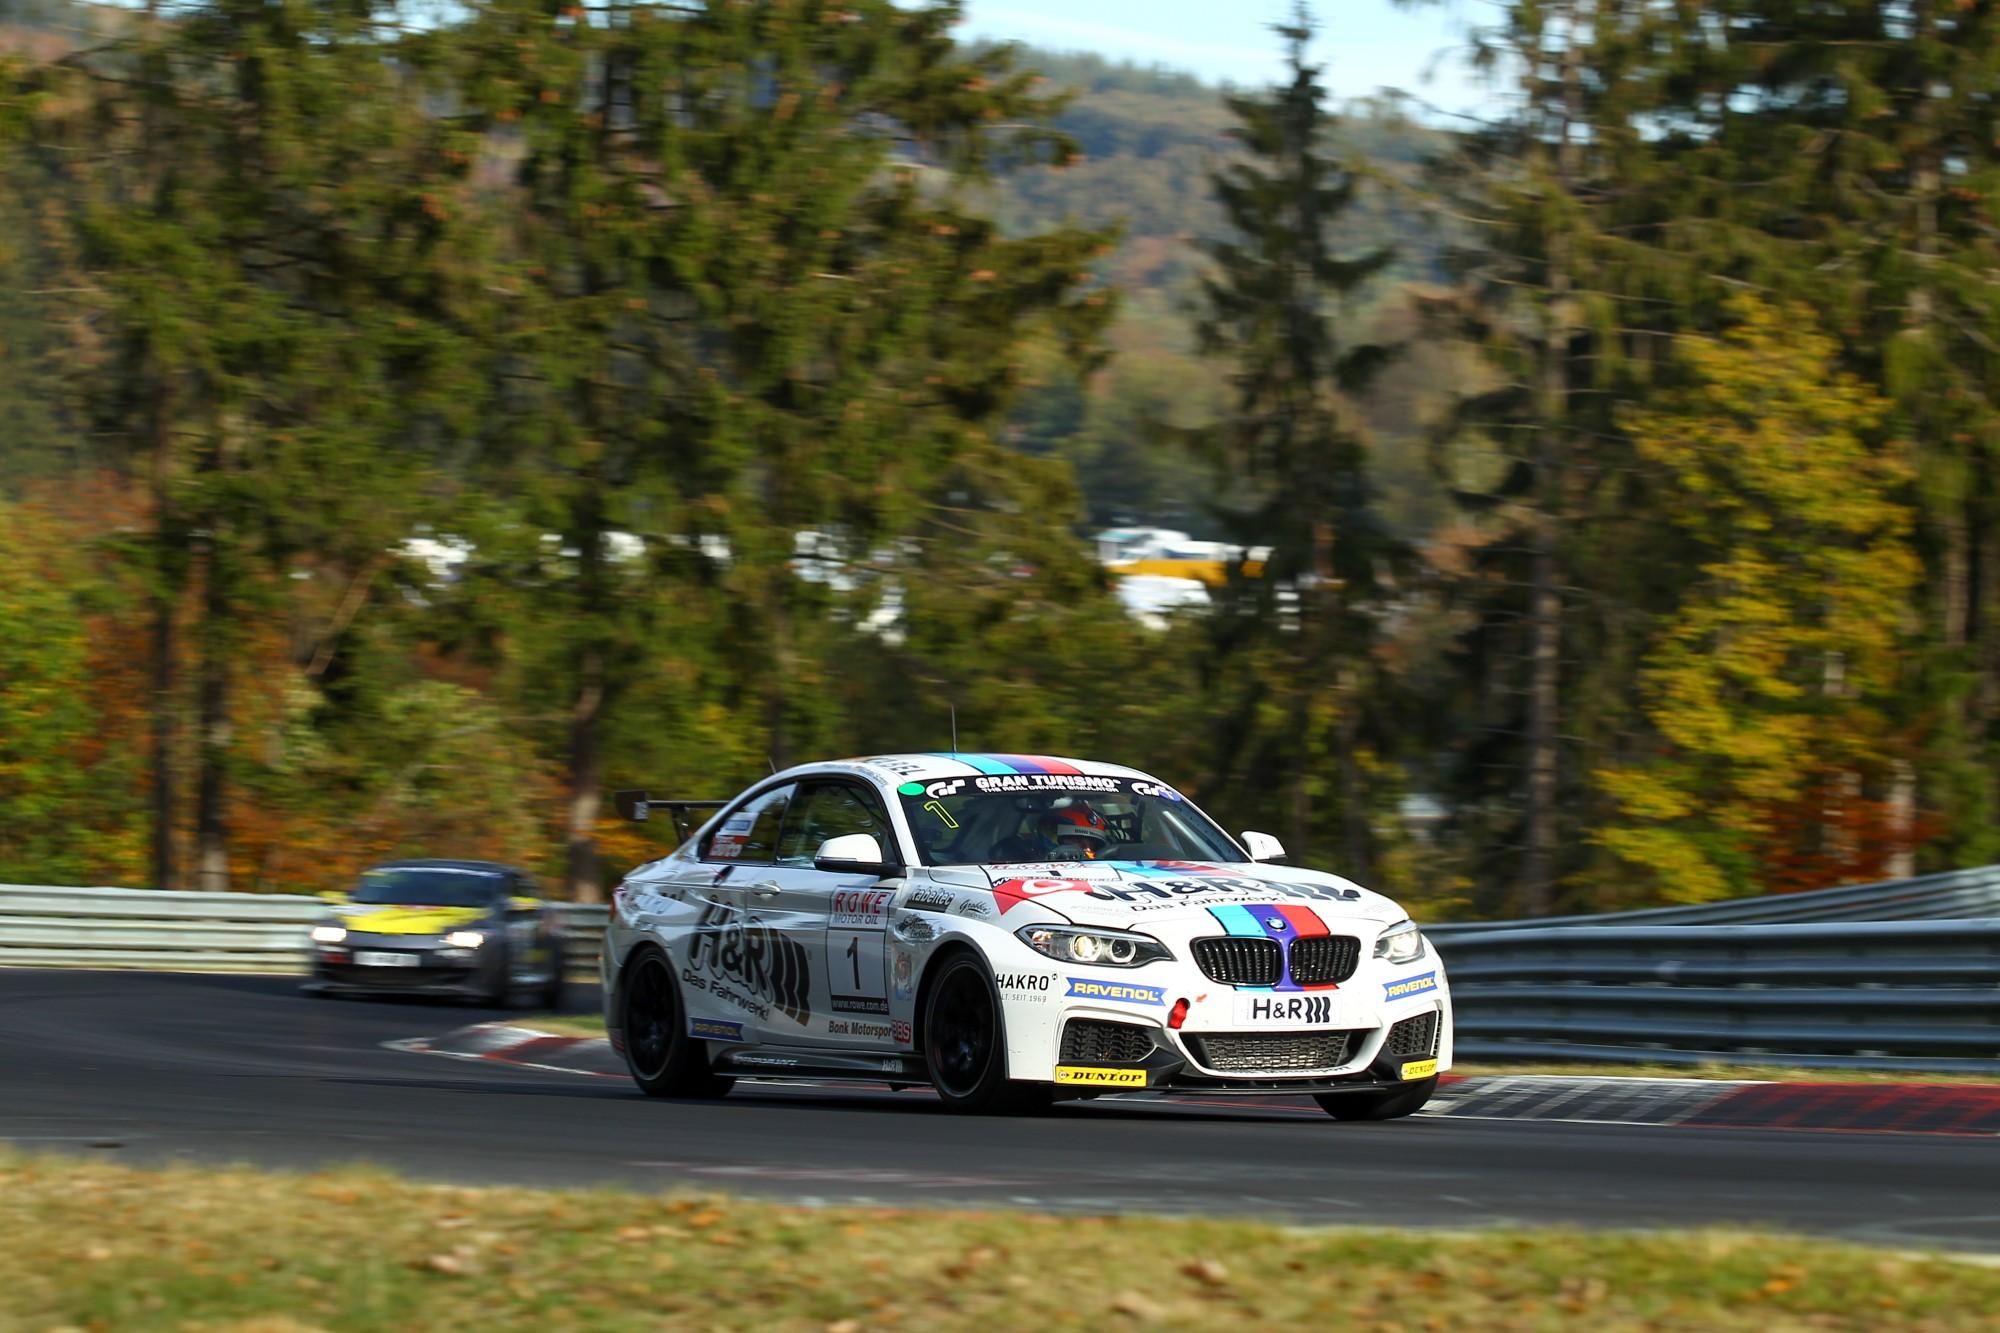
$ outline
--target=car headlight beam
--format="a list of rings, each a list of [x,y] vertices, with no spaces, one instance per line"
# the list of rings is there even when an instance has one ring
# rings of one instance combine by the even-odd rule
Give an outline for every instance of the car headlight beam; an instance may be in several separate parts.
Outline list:
[[[484,933],[474,930],[459,930],[448,933],[444,938],[445,944],[451,947],[465,949],[476,949],[482,946],[485,941]]]
[[[1422,935],[1413,922],[1406,920],[1391,927],[1377,939],[1373,956],[1397,964],[1414,962],[1425,956],[1425,945]]]
[[[1126,931],[1031,924],[1016,931],[1017,937],[1037,952],[1062,963],[1117,967],[1138,967],[1154,961],[1172,960],[1173,954],[1165,945],[1152,937]]]
[[[328,945],[340,943],[346,939],[348,932],[344,926],[333,924],[322,924],[312,927],[310,934],[313,941],[319,944]]]

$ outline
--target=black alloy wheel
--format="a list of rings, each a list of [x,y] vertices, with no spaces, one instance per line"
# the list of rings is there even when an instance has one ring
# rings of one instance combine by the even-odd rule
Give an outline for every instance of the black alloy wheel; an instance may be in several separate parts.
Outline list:
[[[929,987],[924,1013],[924,1052],[934,1088],[947,1109],[969,1115],[1019,1112],[1045,1105],[1052,1099],[1049,1085],[1011,1082],[1007,1077],[1005,1035],[997,989],[985,965],[971,954],[959,952],[938,963],[938,973]]]
[[[687,1035],[684,1012],[672,971],[666,956],[655,948],[643,946],[624,970],[621,1004],[628,1070],[642,1091],[654,1097],[707,1098],[723,1096],[733,1085],[735,1079],[714,1074],[700,1045]]]
[[[1439,1082],[1437,1075],[1413,1081],[1402,1087],[1385,1092],[1315,1094],[1315,1101],[1333,1118],[1344,1121],[1378,1121],[1406,1117],[1421,1109],[1435,1092]]]

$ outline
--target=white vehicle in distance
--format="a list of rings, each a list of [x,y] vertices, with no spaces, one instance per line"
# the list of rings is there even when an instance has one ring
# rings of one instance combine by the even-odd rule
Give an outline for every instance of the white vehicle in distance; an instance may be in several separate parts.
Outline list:
[[[1254,832],[1234,841],[1178,791],[1139,770],[1086,761],[1013,754],[911,754],[805,765],[766,778],[729,802],[650,799],[642,792],[620,792],[616,804],[631,819],[670,809],[684,838],[672,854],[634,870],[616,890],[602,958],[606,1027],[639,1087],[657,1097],[719,1097],[741,1076],[931,1084],[949,1109],[977,1114],[1026,1110],[1059,1098],[1142,1091],[1213,1094],[1310,1094],[1337,1120],[1405,1117],[1423,1106],[1452,1060],[1451,1005],[1443,968],[1417,928],[1394,902],[1333,875],[1284,866],[1277,839]],[[717,812],[689,836],[688,810]]]

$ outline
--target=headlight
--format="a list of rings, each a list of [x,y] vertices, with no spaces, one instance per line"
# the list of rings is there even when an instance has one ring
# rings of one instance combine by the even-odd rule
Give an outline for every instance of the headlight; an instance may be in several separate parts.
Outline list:
[[[466,949],[478,949],[484,942],[485,937],[481,932],[473,930],[460,930],[451,932],[444,937],[445,944],[452,947]]]
[[[1039,925],[1030,925],[1017,930],[1017,936],[1032,949],[1060,962],[1117,967],[1135,967],[1154,961],[1171,960],[1173,956],[1164,944],[1150,937],[1129,932]]]
[[[1413,962],[1425,956],[1425,946],[1423,938],[1415,924],[1407,920],[1392,927],[1377,940],[1373,956],[1398,964]]]
[[[310,933],[313,941],[320,944],[336,944],[345,940],[349,931],[343,926],[331,924],[314,925]]]

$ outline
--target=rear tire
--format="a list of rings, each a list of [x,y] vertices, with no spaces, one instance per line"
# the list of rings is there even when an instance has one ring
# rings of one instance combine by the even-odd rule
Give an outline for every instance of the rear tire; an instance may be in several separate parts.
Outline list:
[[[1406,1117],[1421,1109],[1435,1092],[1440,1079],[1434,1075],[1387,1092],[1314,1094],[1315,1101],[1333,1118],[1344,1121],[1380,1121]]]
[[[1023,1114],[1047,1107],[1053,1098],[1051,1085],[1010,1081],[1007,1076],[1007,1047],[999,995],[987,967],[971,953],[956,953],[941,961],[925,992],[923,1051],[934,1089],[948,1111],[963,1114]]]
[[[627,965],[621,981],[620,1009],[628,1070],[642,1091],[652,1097],[711,1099],[725,1095],[736,1080],[712,1072],[702,1045],[687,1034],[686,1016],[671,967],[663,952],[651,947],[642,949]]]
[[[542,1002],[548,1013],[560,1013],[565,985],[566,952],[563,940],[559,937],[548,945],[553,958],[551,975],[543,991]]]

